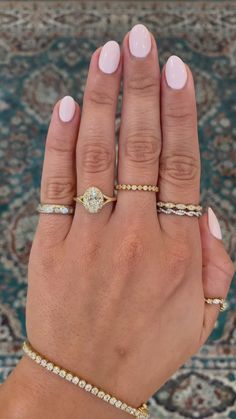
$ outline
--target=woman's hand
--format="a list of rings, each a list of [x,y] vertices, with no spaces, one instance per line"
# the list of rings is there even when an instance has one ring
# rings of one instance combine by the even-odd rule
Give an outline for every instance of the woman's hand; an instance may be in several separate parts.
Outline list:
[[[212,236],[207,225],[207,214],[200,220],[201,236],[197,217],[157,214],[155,193],[140,191],[118,191],[117,202],[108,204],[97,214],[89,214],[81,204],[77,204],[74,216],[41,214],[30,257],[27,308],[27,334],[32,346],[44,355],[113,395],[137,407],[145,401],[192,355],[196,353],[211,332],[219,311],[219,306],[209,306],[204,303],[204,297],[226,297],[233,272],[232,264],[220,240]],[[95,51],[91,60],[84,96],[82,116],[79,106],[70,99],[64,99],[55,105],[47,138],[41,190],[41,203],[71,204],[75,195],[82,195],[89,186],[97,186],[107,195],[112,196],[115,176],[115,115],[123,64],[123,104],[119,140],[118,183],[159,185],[158,199],[164,201],[198,204],[199,200],[200,162],[197,129],[197,118],[193,79],[190,69],[177,57],[170,58],[160,74],[156,42],[143,25],[137,25],[124,39],[120,62],[118,44],[111,42]],[[58,410],[56,418],[77,417],[74,410],[78,394],[84,392],[33,365],[34,377],[43,376],[45,389],[50,381],[54,387],[60,382],[59,404],[73,393],[67,416],[60,415]],[[94,417],[131,417],[125,413],[98,400],[95,409],[104,409],[103,413]],[[85,394],[88,403],[95,397]],[[25,364],[32,365],[32,361],[24,359]],[[211,222],[216,222],[211,212]],[[85,413],[80,418],[91,417]]]

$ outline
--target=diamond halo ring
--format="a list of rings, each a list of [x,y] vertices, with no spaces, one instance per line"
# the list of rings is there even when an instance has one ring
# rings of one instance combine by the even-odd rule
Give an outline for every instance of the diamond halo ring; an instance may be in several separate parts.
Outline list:
[[[98,188],[94,186],[87,188],[83,195],[78,196],[73,198],[75,200],[74,201],[82,203],[85,209],[90,213],[98,213],[102,208],[102,207],[108,203],[113,202],[117,200],[117,197],[110,197],[102,193],[102,191]]]

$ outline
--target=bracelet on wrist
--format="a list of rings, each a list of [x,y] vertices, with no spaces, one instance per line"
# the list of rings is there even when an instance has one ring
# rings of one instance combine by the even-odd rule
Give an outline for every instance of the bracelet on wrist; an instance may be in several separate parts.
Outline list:
[[[23,352],[39,365],[47,369],[48,371],[53,373],[73,384],[90,393],[113,406],[126,412],[140,419],[148,419],[150,418],[147,405],[144,403],[140,408],[135,408],[120,400],[101,389],[95,386],[71,372],[59,366],[48,359],[38,352],[34,350],[30,343],[26,340],[23,344]]]

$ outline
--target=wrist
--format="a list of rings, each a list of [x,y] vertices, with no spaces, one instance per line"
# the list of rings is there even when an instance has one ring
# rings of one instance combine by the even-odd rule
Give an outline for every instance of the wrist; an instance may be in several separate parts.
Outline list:
[[[42,415],[46,419],[51,419],[55,417],[58,419],[65,419],[68,417],[78,419],[92,419],[101,418],[128,419],[132,417],[129,414],[106,403],[81,389],[80,389],[40,367],[26,357],[23,357],[13,372],[3,385],[0,394],[0,417],[3,419],[32,419],[41,419]]]

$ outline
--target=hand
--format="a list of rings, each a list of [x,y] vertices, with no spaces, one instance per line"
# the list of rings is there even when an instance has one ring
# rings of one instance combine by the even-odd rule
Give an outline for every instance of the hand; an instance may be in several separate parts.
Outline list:
[[[41,214],[32,248],[29,265],[29,283],[27,303],[27,334],[32,346],[49,358],[101,388],[136,407],[148,399],[205,341],[212,329],[219,311],[219,306],[209,306],[204,303],[204,296],[226,298],[233,272],[232,264],[219,239],[212,237],[208,227],[206,214],[201,221],[202,244],[198,218],[156,213],[156,193],[140,191],[118,191],[116,204],[108,204],[97,214],[89,214],[81,204],[77,204],[74,216]],[[104,47],[99,61],[100,48],[92,55],[84,96],[82,116],[79,106],[67,98],[56,103],[47,137],[41,189],[41,203],[71,204],[75,195],[82,195],[89,186],[98,186],[106,195],[113,196],[115,153],[115,115],[123,63],[123,80],[124,84],[122,114],[119,140],[118,183],[159,185],[158,199],[164,201],[191,203],[199,203],[200,162],[197,129],[197,118],[193,79],[189,67],[176,57],[170,58],[160,74],[156,42],[143,25],[138,25],[125,37],[120,62],[118,45],[113,42]],[[103,409],[109,409],[109,414],[131,417],[107,405]],[[61,383],[64,393],[69,392],[70,384]],[[54,384],[61,380],[53,375]],[[75,417],[71,406],[70,417]],[[35,372],[41,369],[35,365]],[[77,394],[83,391],[75,388]]]

